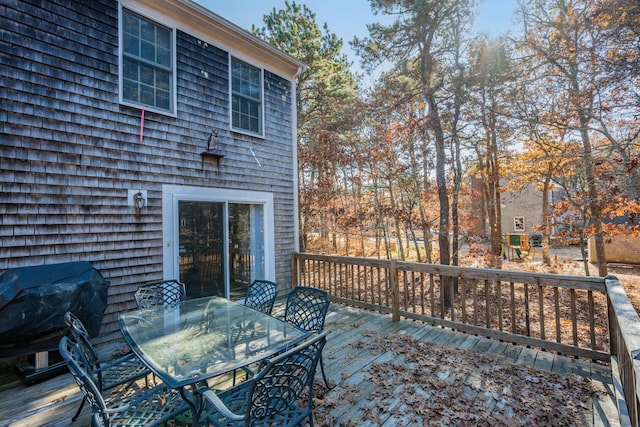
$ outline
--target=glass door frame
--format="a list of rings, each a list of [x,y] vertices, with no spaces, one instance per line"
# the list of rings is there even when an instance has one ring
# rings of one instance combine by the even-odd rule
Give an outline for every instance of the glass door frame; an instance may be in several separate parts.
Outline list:
[[[236,190],[207,187],[181,186],[164,184],[162,188],[163,271],[163,280],[179,279],[180,275],[179,264],[179,223],[178,206],[180,201],[223,202],[225,206],[223,226],[224,234],[223,241],[227,243],[223,247],[225,265],[224,269],[225,297],[229,298],[230,275],[228,266],[229,254],[229,234],[228,207],[229,203],[250,204],[259,204],[263,206],[264,220],[264,250],[265,268],[264,275],[266,280],[275,281],[275,249],[273,193],[242,190]]]

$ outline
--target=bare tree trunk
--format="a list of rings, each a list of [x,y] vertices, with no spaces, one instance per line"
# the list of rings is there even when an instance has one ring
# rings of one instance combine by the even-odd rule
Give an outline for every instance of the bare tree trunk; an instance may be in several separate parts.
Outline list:
[[[600,277],[605,277],[608,273],[605,253],[602,223],[602,212],[598,196],[594,166],[593,153],[589,136],[587,129],[588,124],[588,120],[583,114],[579,112],[581,126],[580,133],[583,144],[584,158],[584,166],[587,182],[589,198],[589,205],[593,222],[598,271]]]
[[[376,236],[379,236],[379,232],[382,232],[382,241],[384,244],[386,259],[390,259],[390,251],[388,233],[387,227],[384,214],[380,208],[381,207],[380,194],[379,195],[380,189],[377,177],[374,181],[374,190],[376,209]],[[380,258],[380,244],[377,245],[378,251],[378,258]]]
[[[422,259],[421,252],[417,237],[414,229],[411,226],[410,231],[411,239],[413,243],[416,250],[417,256],[417,262],[422,262]]]
[[[399,255],[399,259],[405,260],[404,247],[402,239],[402,235],[400,227],[402,220],[401,222],[396,204],[395,198],[395,194],[392,187],[393,185],[390,179],[389,182],[389,191],[391,208],[393,213],[394,222],[397,248]]]
[[[586,224],[585,223],[580,233],[579,240],[579,245],[585,273],[585,276],[590,276],[589,265],[587,246],[584,233],[584,226],[586,226]]]
[[[429,111],[428,117],[430,130],[434,131],[436,151],[436,179],[439,202],[439,232],[438,236],[440,255],[440,264],[449,266],[450,262],[449,231],[449,200],[446,182],[446,157],[444,133],[442,127],[435,100],[431,94],[426,95]],[[453,303],[453,295],[452,282],[451,278],[447,276],[442,276],[441,282],[443,297],[443,303],[446,308],[451,307]]]
[[[549,198],[551,178],[551,173],[546,173],[543,185],[542,198],[542,243],[541,241],[543,261],[545,265],[551,265],[550,250],[550,246],[549,242],[551,233],[549,219]]]

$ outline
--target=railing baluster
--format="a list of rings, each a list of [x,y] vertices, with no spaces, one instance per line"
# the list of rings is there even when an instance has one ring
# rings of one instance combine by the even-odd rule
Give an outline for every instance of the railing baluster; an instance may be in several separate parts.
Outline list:
[[[515,295],[515,286],[514,282],[510,282],[510,297],[511,311],[512,333],[516,334],[517,332],[516,306]]]
[[[473,304],[474,308],[473,323],[474,325],[478,325],[478,314],[479,310],[478,303],[478,297],[477,293],[478,281],[477,279],[473,279]]]
[[[321,265],[322,267],[320,272],[319,270],[320,279],[321,284],[322,282],[322,289],[328,290],[327,283],[327,270],[326,265],[327,265],[326,261],[322,261]]]
[[[315,260],[312,263],[310,271],[310,277],[309,282],[312,286],[316,286],[316,281],[317,273],[319,269],[319,262],[321,261]]]
[[[334,267],[334,281],[336,289],[335,290],[335,295],[339,297],[342,297],[342,281],[341,272],[339,264],[334,262],[335,263],[332,263]]]
[[[434,275],[430,273],[429,275],[430,289],[430,316],[435,317],[436,308],[435,289],[435,280]]]
[[[591,348],[596,350],[595,333],[595,328],[594,309],[594,305],[593,292],[588,290],[588,296],[589,318],[589,322],[591,342]]]
[[[349,281],[351,284],[351,298],[356,299],[357,289],[358,285],[356,273],[356,266],[352,264],[350,264],[348,269],[349,271]]]
[[[420,273],[420,291],[421,299],[420,297],[421,305],[421,314],[426,314],[425,311],[426,308],[425,303],[426,298],[425,297],[425,277],[424,273]]]
[[[503,331],[504,327],[503,322],[503,307],[502,286],[502,282],[498,280],[496,284],[496,290],[498,301],[498,330]]]
[[[377,274],[378,294],[378,304],[383,306],[382,302],[382,298],[383,294],[388,294],[383,286],[383,283],[381,277],[381,270],[382,269],[378,268],[376,270]],[[387,299],[384,305],[388,307],[388,299]],[[375,299],[373,302],[375,303]]]
[[[412,308],[413,312],[417,312],[416,297],[416,279],[415,272],[411,271],[411,285],[412,291],[411,289],[412,297]]]
[[[485,306],[485,327],[491,329],[490,307],[490,284],[488,280],[485,280],[484,283]]]
[[[531,336],[530,319],[529,298],[529,293],[528,284],[524,283],[525,314],[526,336]]]
[[[456,277],[451,277],[447,281],[447,285],[451,288],[449,292],[452,297],[452,301],[450,309],[450,320],[455,323],[456,315],[456,309],[455,296],[456,286],[458,278]]]
[[[561,325],[560,302],[559,289],[557,286],[553,288],[554,290],[555,317],[556,337],[556,342],[562,342],[561,335],[561,331],[562,325]]]
[[[401,298],[403,302],[403,307],[405,311],[410,311],[410,294],[408,277],[406,271],[399,272],[401,283],[401,293],[402,297]]]
[[[539,300],[538,305],[539,305],[540,327],[540,335],[541,339],[545,340],[545,324],[544,301],[543,287],[538,285],[538,296]]]
[[[363,274],[362,278],[363,282],[363,289],[364,301],[367,302],[371,302],[368,300],[367,293],[367,289],[369,288],[368,277],[368,271],[371,269],[366,266],[363,266]]]
[[[446,285],[446,283],[443,276],[439,274],[438,279],[440,284],[439,288],[440,306],[440,318],[443,319],[445,318],[445,293],[446,293],[444,288]]]
[[[467,281],[463,278],[461,278],[460,285],[460,291],[461,311],[462,323],[467,323],[467,306],[466,301]]]
[[[577,345],[578,341],[578,331],[576,307],[576,298],[575,289],[571,289],[570,292],[571,319],[573,336],[573,345]]]

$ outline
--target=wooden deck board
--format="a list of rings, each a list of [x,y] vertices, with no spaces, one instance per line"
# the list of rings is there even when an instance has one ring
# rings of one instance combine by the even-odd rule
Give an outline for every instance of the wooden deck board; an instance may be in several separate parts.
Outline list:
[[[518,360],[523,348],[522,346],[514,345],[507,345],[503,351],[503,355],[514,361]]]
[[[535,368],[541,370],[550,371],[552,370],[554,355],[541,351],[537,351],[534,363]]]
[[[486,352],[491,353],[498,355],[503,355],[507,347],[507,343],[501,342],[496,340],[495,339],[493,343]]]
[[[460,343],[459,348],[464,349],[471,349],[476,345],[477,345],[478,341],[482,338],[474,335],[468,335],[463,342]]]
[[[390,317],[332,303],[325,327],[329,332],[327,344],[323,353],[324,365],[329,380],[340,384],[340,389],[348,388],[348,396],[331,394],[337,391],[328,391],[327,396],[335,398],[337,405],[330,413],[338,420],[351,421],[355,425],[388,427],[410,425],[410,421],[400,415],[389,415],[375,423],[370,421],[361,422],[365,410],[377,413],[373,409],[379,402],[377,385],[369,379],[371,366],[375,363],[395,361],[397,357],[390,351],[376,353],[353,345],[360,341],[369,343],[378,338],[399,335],[408,335],[416,339],[446,347],[454,354],[457,349],[493,355],[498,360],[510,360],[516,363],[564,374],[574,373],[590,380],[612,393],[613,389],[609,366],[566,357],[479,336],[465,334],[408,320],[393,322]],[[27,387],[19,383],[8,390],[0,391],[0,427],[47,426],[67,425],[77,427],[89,425],[90,411],[86,407],[77,423],[71,423],[70,419],[79,405],[81,394],[68,373],[38,384]],[[619,422],[614,398],[609,394],[593,401],[591,411],[582,415],[578,423],[585,426],[618,426]],[[469,376],[467,384],[481,384],[482,377],[478,374]],[[486,400],[486,408],[494,408],[499,403],[486,396],[477,396]],[[403,393],[407,385],[396,384],[396,392]],[[384,405],[403,405],[398,399]],[[6,382],[8,377],[0,377],[0,382]],[[283,309],[278,307],[276,313]]]
[[[485,337],[481,337],[479,341],[477,343],[471,350],[476,351],[483,353],[488,351],[488,350],[491,346],[493,344],[494,340]]]

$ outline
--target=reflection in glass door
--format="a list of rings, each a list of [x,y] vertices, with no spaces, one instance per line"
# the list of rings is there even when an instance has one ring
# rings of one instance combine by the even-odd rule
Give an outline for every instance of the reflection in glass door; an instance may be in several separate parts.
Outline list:
[[[179,201],[178,207],[179,223],[179,265],[180,281],[185,283],[187,297],[190,299],[205,296],[225,296],[224,255],[224,218],[225,202]]]
[[[265,279],[264,219],[264,210],[262,205],[256,204],[247,204],[229,203],[229,255],[230,299],[235,300],[244,298],[248,286],[254,279]]]
[[[233,301],[244,298],[248,286],[254,279],[265,279],[264,208],[262,204],[247,204],[205,201],[186,201],[182,200],[178,202],[179,264],[180,281],[185,284],[188,299],[206,296],[229,296]],[[228,223],[228,248],[225,248],[225,223]],[[230,278],[227,294],[226,277]],[[228,275],[224,269],[228,267]]]

